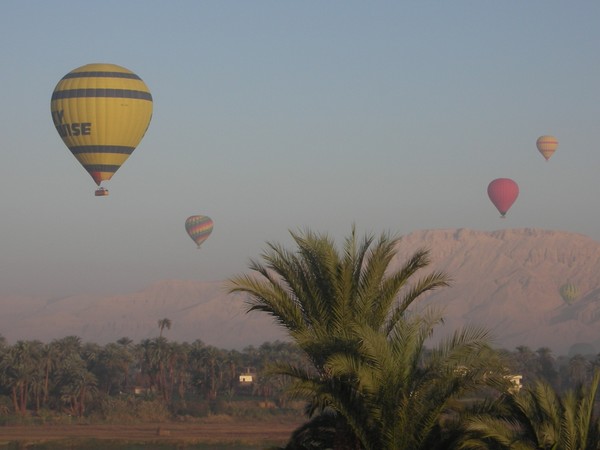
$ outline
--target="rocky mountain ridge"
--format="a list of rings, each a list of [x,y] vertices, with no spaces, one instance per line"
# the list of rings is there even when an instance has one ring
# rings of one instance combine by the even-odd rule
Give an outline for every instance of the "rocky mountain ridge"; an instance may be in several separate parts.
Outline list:
[[[436,332],[436,339],[467,323],[484,326],[492,330],[496,345],[509,349],[525,344],[533,349],[548,347],[558,354],[566,354],[573,345],[585,343],[596,351],[600,351],[600,243],[577,233],[528,228],[502,230],[490,232],[465,229],[428,230],[414,232],[402,237],[393,266],[398,265],[419,247],[430,248],[432,265],[420,275],[424,275],[432,270],[443,270],[453,278],[452,286],[433,292],[424,301],[444,306],[445,326]],[[158,282],[138,292],[111,296],[83,295],[54,299],[7,296],[0,295],[0,333],[11,342],[21,339],[38,339],[45,341],[74,334],[86,341],[105,343],[127,336],[135,341],[158,336],[158,320],[166,317],[172,321],[172,329],[163,331],[169,339],[192,342],[197,339],[222,348],[239,348],[285,338],[285,333],[273,324],[268,316],[258,313],[246,314],[243,296],[228,294],[223,282],[204,282],[188,280],[169,280]],[[558,288],[567,281],[577,286],[579,297],[570,305],[562,299]]]

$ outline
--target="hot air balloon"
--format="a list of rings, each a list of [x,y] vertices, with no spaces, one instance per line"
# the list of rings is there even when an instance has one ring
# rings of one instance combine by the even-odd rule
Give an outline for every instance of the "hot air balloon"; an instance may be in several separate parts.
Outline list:
[[[51,111],[54,124],[65,144],[90,175],[98,186],[104,181],[110,180],[114,174],[128,158],[142,139],[149,125],[152,115],[153,104],[151,93],[141,78],[126,68],[111,64],[88,64],[73,70],[64,76],[55,87],[51,100]],[[97,196],[109,195],[107,188],[100,187],[96,192]]]
[[[185,228],[188,234],[193,241],[197,244],[197,248],[200,248],[201,244],[208,238],[211,233],[213,229],[213,221],[207,216],[199,215],[195,215],[187,218],[185,224]]]
[[[548,135],[544,135],[539,137],[536,142],[537,149],[543,156],[547,162],[556,150],[558,146],[558,140],[553,136]]]
[[[565,283],[559,288],[559,292],[563,300],[569,305],[573,303],[579,296],[579,291],[576,285],[572,283]]]
[[[517,183],[510,179],[506,178],[498,178],[489,183],[487,190],[488,194],[491,201],[498,210],[503,218],[517,198],[519,193],[519,189]]]

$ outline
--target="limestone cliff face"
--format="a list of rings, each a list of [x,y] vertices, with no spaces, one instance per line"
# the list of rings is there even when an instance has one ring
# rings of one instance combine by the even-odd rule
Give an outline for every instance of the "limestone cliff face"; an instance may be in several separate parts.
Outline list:
[[[483,325],[493,330],[499,345],[512,350],[519,345],[527,345],[534,349],[544,346],[550,347],[557,352],[566,353],[571,345],[582,342],[593,343],[600,352],[600,243],[580,234],[536,229],[514,229],[490,232],[457,229],[414,232],[402,240],[400,258],[419,247],[430,248],[432,259],[431,269],[446,271],[454,280],[452,287],[434,292],[426,301],[445,305],[446,332],[466,323]],[[559,287],[568,282],[575,283],[581,296],[569,306],[561,297]]]
[[[399,265],[419,247],[429,248],[431,252],[431,266],[418,275],[423,276],[433,270],[443,270],[453,278],[452,286],[432,292],[422,304],[434,303],[444,307],[446,325],[435,333],[435,340],[468,323],[485,326],[493,331],[497,345],[511,350],[522,344],[532,348],[549,347],[557,354],[566,354],[573,344],[590,343],[600,352],[600,243],[580,234],[538,229],[512,229],[490,232],[460,229],[418,231],[402,237],[394,265]],[[105,343],[127,336],[135,341],[159,335],[157,320],[167,317],[172,321],[172,328],[163,332],[169,339],[192,342],[197,339],[224,348],[239,348],[285,338],[285,334],[272,323],[269,317],[259,313],[246,314],[241,295],[228,295],[222,282],[201,282],[186,280],[159,281],[139,292],[110,296],[76,296],[58,299],[0,297],[0,333],[12,342],[18,339],[39,339],[45,341],[74,334],[86,341]],[[559,287],[568,282],[575,283],[580,297],[569,305],[560,296]]]

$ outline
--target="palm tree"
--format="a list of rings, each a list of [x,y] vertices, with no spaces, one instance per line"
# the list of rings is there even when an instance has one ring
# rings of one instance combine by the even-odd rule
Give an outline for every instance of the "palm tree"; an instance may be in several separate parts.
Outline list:
[[[164,318],[158,320],[158,324],[160,331],[159,337],[163,338],[162,337],[164,328],[167,328],[169,331],[171,328],[172,323],[170,319],[166,318]]]
[[[218,385],[217,374],[217,369],[219,366],[220,354],[221,354],[220,350],[213,346],[206,346],[201,350],[200,358],[207,369],[205,373],[206,390],[207,400],[215,400],[217,396]]]
[[[0,364],[0,368],[1,378],[4,384],[10,389],[13,406],[16,413],[22,415],[26,413],[32,387],[36,381],[39,383],[40,352],[41,343],[34,341],[19,341],[15,344],[8,347]]]
[[[331,238],[307,231],[302,234],[290,233],[298,248],[295,253],[275,244],[268,244],[268,250],[262,255],[265,264],[253,260],[249,266],[256,276],[244,275],[231,279],[230,292],[248,293],[248,311],[262,311],[270,315],[287,330],[312,363],[309,369],[279,364],[271,372],[290,376],[296,380],[292,391],[297,397],[311,398],[310,415],[333,409],[336,413],[337,436],[341,436],[350,429],[365,448],[394,448],[395,434],[413,430],[399,426],[398,407],[390,406],[390,411],[376,403],[417,402],[413,389],[424,340],[430,334],[432,326],[440,320],[433,311],[424,322],[420,320],[408,321],[408,308],[427,292],[449,284],[449,277],[441,272],[434,272],[408,285],[414,275],[429,264],[429,251],[419,249],[398,268],[392,267],[399,239],[383,233],[377,242],[373,236],[367,236],[359,243],[353,226],[351,235],[346,239],[342,253],[338,252]],[[430,366],[444,369],[445,383],[430,387],[427,396],[443,394],[451,397],[474,382],[480,372],[468,370],[469,381],[457,382],[456,362],[469,360],[469,348],[479,351],[486,336],[478,332],[457,336]],[[405,378],[394,380],[403,370],[409,371],[414,380],[401,386]],[[452,352],[460,347],[465,356],[458,358]],[[393,360],[400,357],[407,368]],[[427,376],[435,378],[435,372],[429,369]],[[426,421],[429,428],[433,417],[426,417]],[[383,432],[381,439],[375,435]],[[415,336],[408,331],[419,332]]]
[[[296,378],[290,393],[298,395],[315,391],[346,418],[366,449],[418,450],[447,449],[455,437],[442,428],[442,418],[453,408],[455,401],[464,394],[488,387],[504,392],[510,388],[510,382],[504,375],[505,360],[488,346],[488,331],[474,327],[467,327],[456,332],[433,349],[427,350],[423,344],[441,318],[433,309],[420,316],[410,317],[399,323],[391,336],[387,337],[366,327],[356,333],[362,337],[358,353],[339,353],[329,358],[327,365],[332,380],[327,384],[318,378],[290,369],[285,374]],[[323,428],[323,420],[317,420],[314,425]],[[278,371],[286,372],[283,365]]]
[[[355,430],[360,430],[365,449],[418,450],[446,449],[449,445],[444,440],[440,422],[444,414],[452,409],[453,402],[466,394],[488,387],[505,392],[509,387],[508,380],[504,378],[504,360],[489,347],[489,334],[484,328],[466,327],[456,332],[431,350],[426,351],[425,343],[442,317],[434,310],[429,310],[421,317],[411,317],[397,325],[392,335],[386,339],[382,334],[366,329],[361,330],[362,341],[358,354],[338,354],[331,358],[328,363],[336,378],[354,380],[354,396],[337,395],[334,401],[337,409],[343,411]]]
[[[524,380],[531,381],[538,379],[540,376],[541,367],[539,359],[539,355],[535,353],[532,349],[524,345],[516,347],[516,353],[514,357],[516,364],[515,370],[522,375]]]
[[[41,354],[41,366],[44,373],[43,390],[43,395],[42,402],[43,406],[47,406],[49,398],[50,388],[50,379],[52,374],[58,366],[59,362],[59,350],[56,342],[52,342],[43,346]]]
[[[558,388],[559,385],[558,380],[558,372],[556,369],[556,362],[553,356],[550,348],[546,347],[540,347],[536,352],[538,356],[540,372],[540,376],[549,382],[553,387]]]
[[[348,334],[348,324],[363,323],[388,335],[402,318],[406,310],[414,301],[425,293],[439,287],[448,285],[449,279],[444,273],[435,272],[416,282],[410,288],[406,285],[415,273],[429,264],[429,251],[422,249],[417,251],[398,269],[390,271],[390,264],[396,255],[396,246],[399,240],[383,234],[376,243],[373,236],[368,236],[359,244],[354,227],[351,236],[347,238],[341,255],[336,249],[332,240],[327,235],[318,235],[308,231],[303,234],[290,233],[299,249],[293,253],[276,244],[268,244],[269,249],[263,256],[266,264],[251,260],[250,269],[260,276],[241,275],[230,280],[230,292],[241,292],[249,294],[247,311],[262,311],[272,316],[276,322],[287,329],[292,337],[308,355],[317,370],[323,374],[324,363],[329,355],[347,347],[350,341],[357,345],[357,338]],[[402,290],[403,297],[397,300]]]
[[[189,344],[185,343],[181,344],[177,342],[171,342],[167,344],[168,348],[164,370],[164,390],[168,393],[165,397],[166,402],[172,402],[174,393],[178,395],[180,400],[185,404],[185,395],[186,387],[189,378],[187,369],[189,360],[189,352],[190,354]]]
[[[117,340],[117,344],[121,347],[121,358],[123,375],[123,379],[121,383],[121,387],[123,391],[127,392],[129,389],[130,375],[130,371],[131,367],[134,362],[134,352],[133,341],[128,337],[123,337]]]
[[[162,337],[146,339],[141,342],[142,372],[150,378],[150,387],[154,388],[158,391],[165,402],[169,402],[171,393],[168,388],[167,373],[168,363],[172,353],[172,348],[166,338]]]
[[[582,354],[577,354],[569,359],[568,368],[569,382],[573,385],[578,385],[587,382],[589,378],[591,371],[592,366],[591,362],[587,360]]]
[[[205,345],[201,340],[197,339],[190,345],[189,354],[189,361],[188,370],[190,373],[191,380],[190,381],[197,393],[201,394],[205,392],[206,384],[206,367],[204,363],[204,358]]]
[[[78,354],[81,352],[82,346],[81,338],[77,336],[71,335],[53,341],[59,349],[59,353],[64,357],[74,354]]]
[[[97,380],[93,373],[87,370],[84,365],[76,364],[71,367],[68,374],[63,381],[61,389],[61,396],[63,403],[69,407],[72,414],[75,414],[78,418],[84,415],[87,400],[91,399],[97,391]]]
[[[126,391],[127,387],[127,380],[129,371],[129,367],[133,361],[133,357],[127,348],[117,343],[109,343],[98,350],[97,355],[90,369],[92,373],[96,376],[98,384],[98,390],[107,394],[112,395],[116,393]]]
[[[600,423],[594,413],[594,403],[600,380],[600,370],[597,369],[589,386],[580,385],[574,390],[569,390],[561,397],[547,380],[537,380],[531,388],[524,389],[520,393],[507,395],[498,405],[498,410],[486,414],[475,415],[467,420],[465,425],[466,437],[462,442],[461,449],[481,449],[485,448],[534,450],[538,449],[559,450],[598,450],[600,446]]]

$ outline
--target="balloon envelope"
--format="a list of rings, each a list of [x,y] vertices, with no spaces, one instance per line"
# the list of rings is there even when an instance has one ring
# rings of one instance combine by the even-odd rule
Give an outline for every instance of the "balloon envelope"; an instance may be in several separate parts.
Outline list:
[[[187,217],[185,224],[185,228],[188,234],[192,240],[196,243],[198,248],[200,248],[201,244],[207,239],[212,232],[213,228],[213,221],[208,216],[198,215]]]
[[[553,136],[548,135],[544,135],[539,137],[536,142],[537,149],[543,156],[547,162],[556,150],[558,146],[558,140]]]
[[[578,288],[575,284],[571,283],[566,283],[559,288],[559,292],[563,300],[568,304],[572,303],[578,298],[579,294]]]
[[[517,198],[519,193],[519,189],[517,183],[508,178],[498,178],[489,183],[487,190],[488,194],[491,201],[498,210],[503,218]]]
[[[75,69],[64,76],[55,87],[51,100],[51,111],[54,124],[65,144],[98,185],[103,181],[109,180],[128,158],[142,139],[150,123],[153,106],[152,97],[148,88],[141,78],[126,68],[111,64],[89,64]]]

